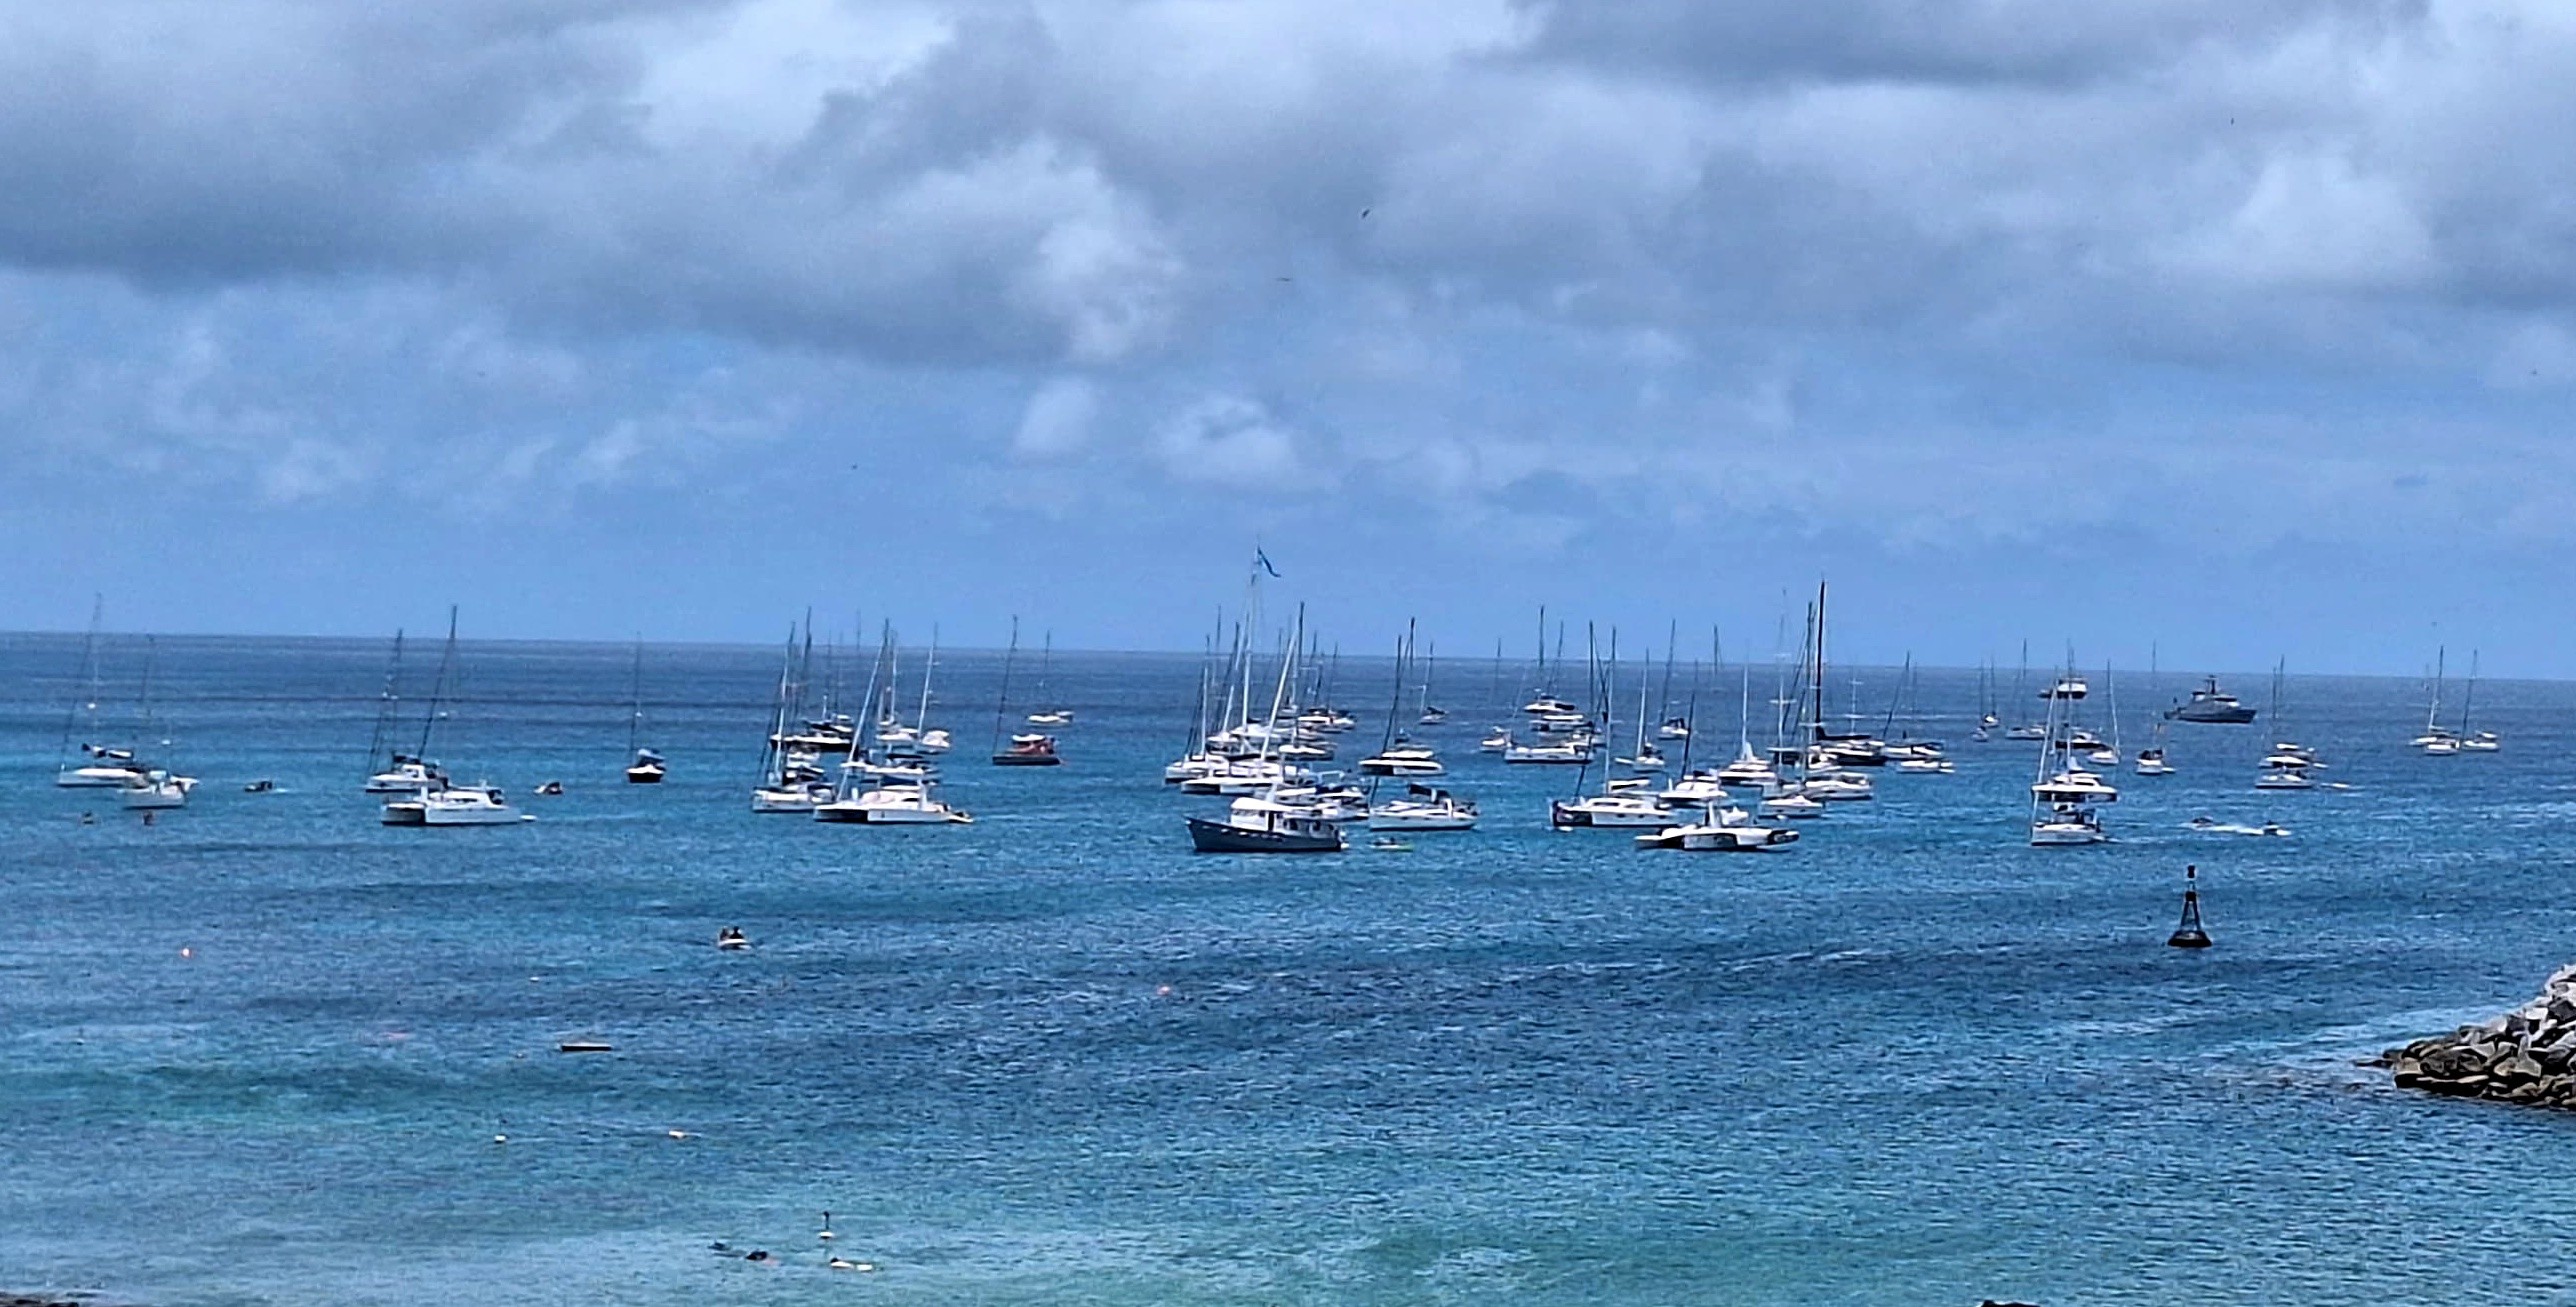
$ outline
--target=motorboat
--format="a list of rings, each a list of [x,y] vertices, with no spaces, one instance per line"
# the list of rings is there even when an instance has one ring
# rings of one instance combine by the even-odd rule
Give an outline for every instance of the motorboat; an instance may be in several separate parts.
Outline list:
[[[1713,805],[1706,809],[1702,820],[1634,836],[1637,848],[1697,852],[1761,852],[1781,850],[1798,841],[1801,833],[1791,828],[1765,826],[1755,821],[1742,808],[1718,808]]]
[[[750,948],[751,942],[746,934],[741,928],[733,926],[720,927],[715,946],[721,951],[743,951]]]
[[[1479,749],[1484,752],[1497,753],[1505,752],[1513,747],[1514,741],[1509,728],[1497,728],[1479,741]]]
[[[816,821],[843,824],[906,825],[972,824],[972,816],[937,799],[929,782],[883,786],[815,805],[811,813]]]
[[[276,792],[277,788],[275,780],[266,778],[260,778],[244,783],[243,792],[250,794],[264,794]]]
[[[2303,766],[2287,766],[2267,767],[2258,774],[2254,782],[2254,789],[2270,791],[2308,790],[2315,788],[2316,783]]]
[[[2167,709],[2163,715],[2167,720],[2205,724],[2247,724],[2257,719],[2257,710],[2243,704],[2237,696],[2221,689],[2215,675],[2204,676],[2203,684],[2192,691],[2186,700]]]
[[[1071,724],[1075,720],[1073,712],[1064,710],[1054,710],[1027,714],[1025,720],[1029,725],[1059,726]]]
[[[1651,795],[1631,792],[1591,795],[1572,800],[1552,800],[1550,806],[1550,825],[1559,830],[1588,828],[1643,827],[1659,828],[1678,824],[1680,820]]]
[[[1957,771],[1955,763],[1944,757],[1909,757],[1898,760],[1895,765],[1900,772],[1920,774],[1953,774]]]
[[[1195,851],[1203,853],[1337,853],[1348,847],[1341,827],[1307,809],[1259,796],[1246,796],[1235,799],[1223,820],[1189,816],[1186,824]]]
[[[1062,762],[1057,750],[1057,742],[1053,736],[1039,733],[1013,734],[1007,747],[992,754],[991,763],[997,766],[1022,767],[1056,766]]]
[[[2135,761],[2135,773],[2142,776],[2160,776],[2174,774],[2175,770],[2167,760],[2164,750],[2155,746],[2140,751]]]
[[[559,780],[548,780],[534,787],[531,793],[540,797],[559,797],[565,792],[563,783]]]

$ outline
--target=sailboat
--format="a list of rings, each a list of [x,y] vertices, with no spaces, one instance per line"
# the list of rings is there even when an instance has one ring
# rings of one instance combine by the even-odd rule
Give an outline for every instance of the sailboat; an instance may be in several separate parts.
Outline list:
[[[511,808],[501,790],[491,784],[457,785],[445,779],[442,771],[438,783],[408,793],[388,796],[379,814],[382,824],[393,826],[470,826],[514,824],[535,819]],[[418,746],[412,756],[425,759],[437,724],[442,718],[441,705],[452,685],[457,655],[457,610],[452,604],[449,628]]]
[[[384,769],[370,775],[362,788],[369,795],[406,794],[445,786],[450,778],[436,762],[399,750],[400,678],[405,636],[399,628],[394,638],[385,681],[380,693],[374,736],[369,749],[369,767],[384,759]]]
[[[858,825],[971,825],[972,816],[947,804],[936,796],[935,769],[918,753],[889,753],[894,766],[871,764],[854,740],[834,784],[813,801],[810,814],[817,822]],[[894,647],[891,625],[885,628],[879,659],[871,673],[870,698],[874,701],[881,673],[889,690],[893,681]],[[918,745],[921,736],[917,726],[907,743]],[[928,669],[926,665],[923,703],[926,714]]]
[[[165,766],[148,766],[117,791],[121,807],[139,810],[163,810],[183,807],[197,782],[195,778],[179,775]],[[141,692],[138,702],[137,748],[168,745],[168,739],[154,741],[154,721],[151,708],[153,675],[157,658],[157,643],[147,638]]]
[[[144,778],[150,769],[136,761],[134,749],[100,744],[97,717],[101,699],[101,671],[98,649],[103,600],[94,599],[93,615],[84,644],[79,678],[81,689],[65,719],[55,784],[67,788],[122,788]]]
[[[1050,628],[1043,636],[1041,669],[1035,699],[1042,706],[1040,710],[1027,715],[1025,719],[1029,725],[1054,726],[1070,725],[1075,719],[1074,712],[1065,708],[1050,706],[1049,688],[1051,675],[1051,657],[1052,635]]]
[[[1309,804],[1287,803],[1285,765],[1270,758],[1271,743],[1281,738],[1278,727],[1305,638],[1303,605],[1284,653],[1269,713],[1258,736],[1262,749],[1253,760],[1256,765],[1275,769],[1261,792],[1235,797],[1222,819],[1188,816],[1185,824],[1195,852],[1203,853],[1337,853],[1347,848],[1341,827]]]
[[[2071,720],[2073,693],[2051,693],[2035,779],[2030,789],[2029,844],[2041,847],[2097,844],[2108,840],[2097,805],[2117,802],[2118,791],[2097,775],[2076,766],[2072,745],[2074,730]],[[2059,681],[2061,686],[2074,679],[2071,674]]]
[[[1360,766],[1372,776],[1365,796],[1366,824],[1373,831],[1429,832],[1473,829],[1479,816],[1474,802],[1409,779],[1402,797],[1381,801],[1377,793],[1384,777],[1416,774],[1399,769],[1410,759],[1438,767],[1437,757],[1429,750],[1403,744],[1393,728],[1412,645],[1413,628],[1409,621],[1407,635],[1397,646],[1394,700],[1390,704],[1385,737],[1376,758],[1398,764],[1381,771],[1372,771],[1367,760]]]
[[[2096,746],[2086,756],[2086,763],[2095,766],[2116,768],[2123,761],[2120,749],[2119,718],[2116,691],[2116,683],[2111,665],[2106,661],[2105,676],[2111,737],[2109,744]]]
[[[2026,722],[2008,727],[2003,733],[2007,740],[2045,740],[2049,732],[2044,724]],[[2012,700],[2017,703],[2026,701],[2023,696],[2028,670],[2028,641],[2024,639],[2021,646],[2021,656],[2015,679]]]
[[[2463,697],[2459,728],[2456,736],[2460,749],[2465,752],[2495,752],[2500,750],[2500,739],[2495,733],[2486,731],[2471,731],[2470,726],[2470,710],[2476,684],[2478,667],[2478,651],[2473,649],[2471,669]]]
[[[2269,791],[2301,791],[2316,788],[2316,782],[2309,772],[2324,765],[2312,748],[2281,738],[2263,759],[2253,788]],[[2277,662],[2272,681],[2270,715],[2277,729],[2286,735],[2283,703],[2286,659]]]
[[[1055,766],[1061,763],[1055,737],[1042,733],[1017,733],[1012,735],[1007,749],[1002,745],[1003,724],[1007,717],[1011,683],[1019,633],[1018,619],[1014,615],[1004,664],[1000,695],[996,711],[990,760],[993,765],[1014,767]],[[1054,714],[1033,714],[1027,719],[1034,723],[1039,716],[1050,716]]]
[[[642,645],[639,637],[635,643],[631,681],[630,740],[629,751],[632,760],[623,773],[628,784],[659,784],[664,780],[667,769],[663,757],[656,750],[640,745],[640,726],[643,716],[641,704],[641,679]]]

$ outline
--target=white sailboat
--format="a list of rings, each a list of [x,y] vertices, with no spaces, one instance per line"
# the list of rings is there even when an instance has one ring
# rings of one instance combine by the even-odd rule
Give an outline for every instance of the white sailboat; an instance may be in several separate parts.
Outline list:
[[[2487,753],[2500,751],[2501,743],[2497,734],[2489,731],[2474,731],[2470,729],[2470,711],[2476,686],[2479,661],[2478,651],[2473,649],[2471,668],[2463,698],[2457,738],[2461,750],[2465,752]]]
[[[2073,746],[2072,705],[2082,696],[2069,685],[2076,680],[2070,673],[2060,679],[2050,694],[2036,777],[2030,788],[2029,844],[2041,847],[2098,844],[2109,839],[2101,821],[2100,806],[2118,801],[2118,790],[2098,775],[2076,765]]]
[[[102,744],[98,723],[102,677],[98,646],[104,600],[94,599],[93,614],[85,641],[78,682],[81,688],[66,716],[54,784],[66,788],[125,788],[144,780],[150,768],[137,762],[133,748]]]
[[[642,718],[641,691],[642,646],[639,636],[635,644],[631,682],[630,736],[629,749],[630,763],[623,773],[628,784],[659,784],[666,778],[667,766],[661,754],[640,744],[640,729]]]
[[[511,809],[499,787],[488,784],[456,785],[446,780],[443,771],[437,783],[406,794],[391,794],[381,808],[380,819],[384,825],[438,827],[514,824],[534,818]],[[449,628],[425,718],[419,747],[413,758],[426,758],[437,725],[443,718],[442,706],[457,670],[457,608],[451,604]]]
[[[1075,719],[1074,711],[1058,706],[1042,706],[1054,703],[1050,697],[1052,633],[1049,629],[1043,636],[1041,669],[1034,700],[1043,707],[1026,715],[1025,720],[1029,725],[1060,726],[1071,724]]]

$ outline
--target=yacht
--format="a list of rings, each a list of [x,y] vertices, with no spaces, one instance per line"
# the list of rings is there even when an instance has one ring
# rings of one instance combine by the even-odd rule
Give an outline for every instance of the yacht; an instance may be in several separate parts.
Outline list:
[[[534,819],[511,808],[499,787],[486,784],[465,786],[444,786],[390,799],[382,806],[381,824],[400,826],[473,826],[514,824]]]
[[[1510,745],[1505,749],[1503,759],[1506,763],[1541,765],[1586,765],[1594,759],[1590,746],[1573,742],[1548,744]]]
[[[1827,812],[1823,802],[1791,788],[1764,798],[1756,808],[1759,816],[1801,820],[1820,818]]]
[[[1461,798],[1443,789],[1408,783],[1405,797],[1369,806],[1365,817],[1367,828],[1380,831],[1447,831],[1473,829],[1478,819],[1477,806],[1472,800]]]
[[[931,782],[888,785],[820,803],[811,809],[816,821],[844,824],[902,825],[972,824],[973,817],[935,798]]]
[[[1587,828],[1642,827],[1660,828],[1678,824],[1679,820],[1651,795],[1631,792],[1590,795],[1571,800],[1552,800],[1550,806],[1550,825],[1559,830]]]
[[[1702,820],[1634,836],[1637,848],[1699,852],[1763,852],[1781,850],[1798,841],[1801,833],[1791,828],[1762,826],[1741,808],[1718,808],[1712,805],[1706,809]]]
[[[625,781],[630,784],[660,784],[667,774],[667,766],[662,756],[656,750],[646,747],[636,749],[633,761],[625,770]]]
[[[1676,807],[1702,807],[1724,801],[1728,796],[1722,776],[1717,772],[1706,769],[1697,769],[1686,774],[1658,793],[1657,797],[1667,804]]]
[[[147,780],[149,769],[136,762],[130,750],[87,744],[78,746],[87,762],[59,767],[54,784],[67,788],[126,788]]]
[[[1008,747],[991,754],[992,765],[1014,767],[1055,766],[1061,763],[1055,737],[1040,733],[1021,733],[1012,735]]]
[[[1201,853],[1337,853],[1348,847],[1341,827],[1308,809],[1257,796],[1235,798],[1223,820],[1192,816],[1186,819],[1194,850]]]
[[[2206,675],[2201,686],[2191,691],[2188,699],[2166,710],[2164,715],[2168,720],[2212,724],[2245,724],[2253,722],[2257,716],[2257,710],[2242,704],[2238,697],[2221,689],[2215,675]]]
[[[2097,810],[2078,804],[2059,804],[2050,806],[2045,815],[2035,816],[2030,827],[2029,843],[2039,847],[2100,844],[2108,840]]]
[[[127,809],[146,810],[174,809],[184,807],[190,792],[197,784],[195,778],[175,775],[165,770],[156,768],[144,773],[136,782],[120,788],[118,795],[121,806]]]
[[[750,805],[751,812],[763,814],[783,814],[812,813],[820,803],[830,801],[831,788],[808,782],[769,784],[755,787],[751,794]]]
[[[1445,768],[1432,748],[1402,741],[1400,736],[1398,742],[1383,749],[1377,754],[1359,761],[1356,766],[1362,774],[1376,776],[1436,776],[1444,774]]]

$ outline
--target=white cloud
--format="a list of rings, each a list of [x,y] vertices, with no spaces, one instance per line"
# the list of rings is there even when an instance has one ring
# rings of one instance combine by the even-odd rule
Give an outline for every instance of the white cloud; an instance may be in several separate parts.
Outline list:
[[[1075,453],[1090,442],[1100,403],[1097,385],[1081,377],[1056,377],[1042,384],[1026,405],[1012,441],[1013,452],[1029,458],[1048,459]]]

